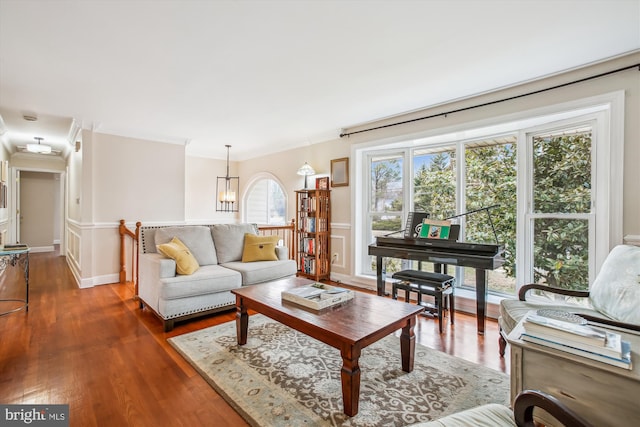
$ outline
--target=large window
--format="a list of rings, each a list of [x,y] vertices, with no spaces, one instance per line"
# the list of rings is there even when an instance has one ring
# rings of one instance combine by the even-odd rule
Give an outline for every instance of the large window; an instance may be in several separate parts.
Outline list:
[[[366,245],[375,241],[376,236],[403,230],[409,212],[427,212],[435,219],[453,218],[461,227],[460,241],[479,243],[498,243],[505,247],[503,267],[489,273],[488,287],[491,293],[514,295],[522,284],[534,282],[546,283],[571,289],[587,289],[597,267],[612,246],[611,225],[612,206],[618,205],[621,192],[611,188],[615,171],[610,169],[610,159],[618,155],[610,152],[609,104],[592,107],[452,134],[394,143],[387,151],[377,147],[375,152],[363,149],[365,180],[362,203],[366,221],[360,224],[356,213],[356,230],[362,238],[362,260],[358,273],[375,276],[375,257],[367,256]],[[458,286],[473,289],[475,285],[475,275],[472,269],[454,268]],[[385,258],[388,274],[415,264],[408,261]],[[596,193],[603,202],[596,204]],[[596,140],[599,152],[595,156]]]
[[[266,177],[264,178],[259,178],[252,183],[245,198],[245,205],[244,214],[246,222],[262,225],[283,225],[287,222],[286,213],[287,200],[282,187],[275,179]]]
[[[569,289],[584,290],[588,288],[589,278],[589,239],[595,234],[589,230],[594,226],[593,200],[592,145],[592,127],[588,126],[561,129],[550,132],[532,134],[528,137],[532,163],[532,187],[529,217],[533,230],[533,280],[538,283],[544,283]]]

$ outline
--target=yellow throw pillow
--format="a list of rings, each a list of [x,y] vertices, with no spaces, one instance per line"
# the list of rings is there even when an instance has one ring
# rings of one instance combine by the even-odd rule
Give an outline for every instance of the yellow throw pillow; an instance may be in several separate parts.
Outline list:
[[[176,261],[176,270],[178,274],[185,275],[189,275],[195,272],[199,268],[199,264],[188,248],[176,236],[168,243],[162,244],[157,246],[158,250],[164,255]]]
[[[276,251],[276,246],[279,240],[279,236],[275,235],[271,236],[259,236],[249,233],[245,234],[242,262],[267,261],[277,261],[278,257]]]

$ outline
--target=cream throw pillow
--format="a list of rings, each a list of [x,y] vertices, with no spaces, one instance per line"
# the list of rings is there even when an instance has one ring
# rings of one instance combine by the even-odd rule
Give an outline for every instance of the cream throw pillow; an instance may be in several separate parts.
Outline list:
[[[271,236],[258,236],[253,234],[247,233],[244,239],[244,248],[242,258],[242,262],[267,261],[277,261],[278,258],[276,250],[276,246],[279,240],[279,236],[275,235]]]
[[[599,273],[590,288],[590,300],[595,309],[617,321],[640,325],[640,311],[638,307],[640,300],[640,247],[628,245],[618,245],[612,249],[602,265]]]
[[[199,264],[188,248],[175,236],[169,243],[162,244],[157,246],[158,251],[164,255],[176,261],[176,270],[178,274],[185,275],[189,275],[195,272],[199,268]]]

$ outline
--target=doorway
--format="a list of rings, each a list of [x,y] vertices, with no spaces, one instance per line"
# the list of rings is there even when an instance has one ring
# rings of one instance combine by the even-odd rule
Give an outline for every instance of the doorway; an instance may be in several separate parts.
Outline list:
[[[32,252],[60,252],[62,237],[62,174],[58,172],[23,170],[16,170],[16,186],[15,222],[15,240],[28,245]]]

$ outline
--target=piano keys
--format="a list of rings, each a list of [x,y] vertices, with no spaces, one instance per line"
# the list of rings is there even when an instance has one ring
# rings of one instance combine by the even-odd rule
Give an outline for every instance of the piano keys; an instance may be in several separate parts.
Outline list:
[[[493,270],[503,265],[504,261],[503,254],[504,248],[500,245],[459,242],[450,240],[411,238],[398,238],[383,236],[379,236],[374,244],[369,245],[368,254],[376,257],[377,291],[378,295],[385,295],[386,270],[382,259],[386,257],[422,261],[434,263],[436,267],[436,271],[440,271],[442,265],[450,265],[474,268],[476,273],[476,305],[478,334],[484,334],[487,293],[487,270]]]

